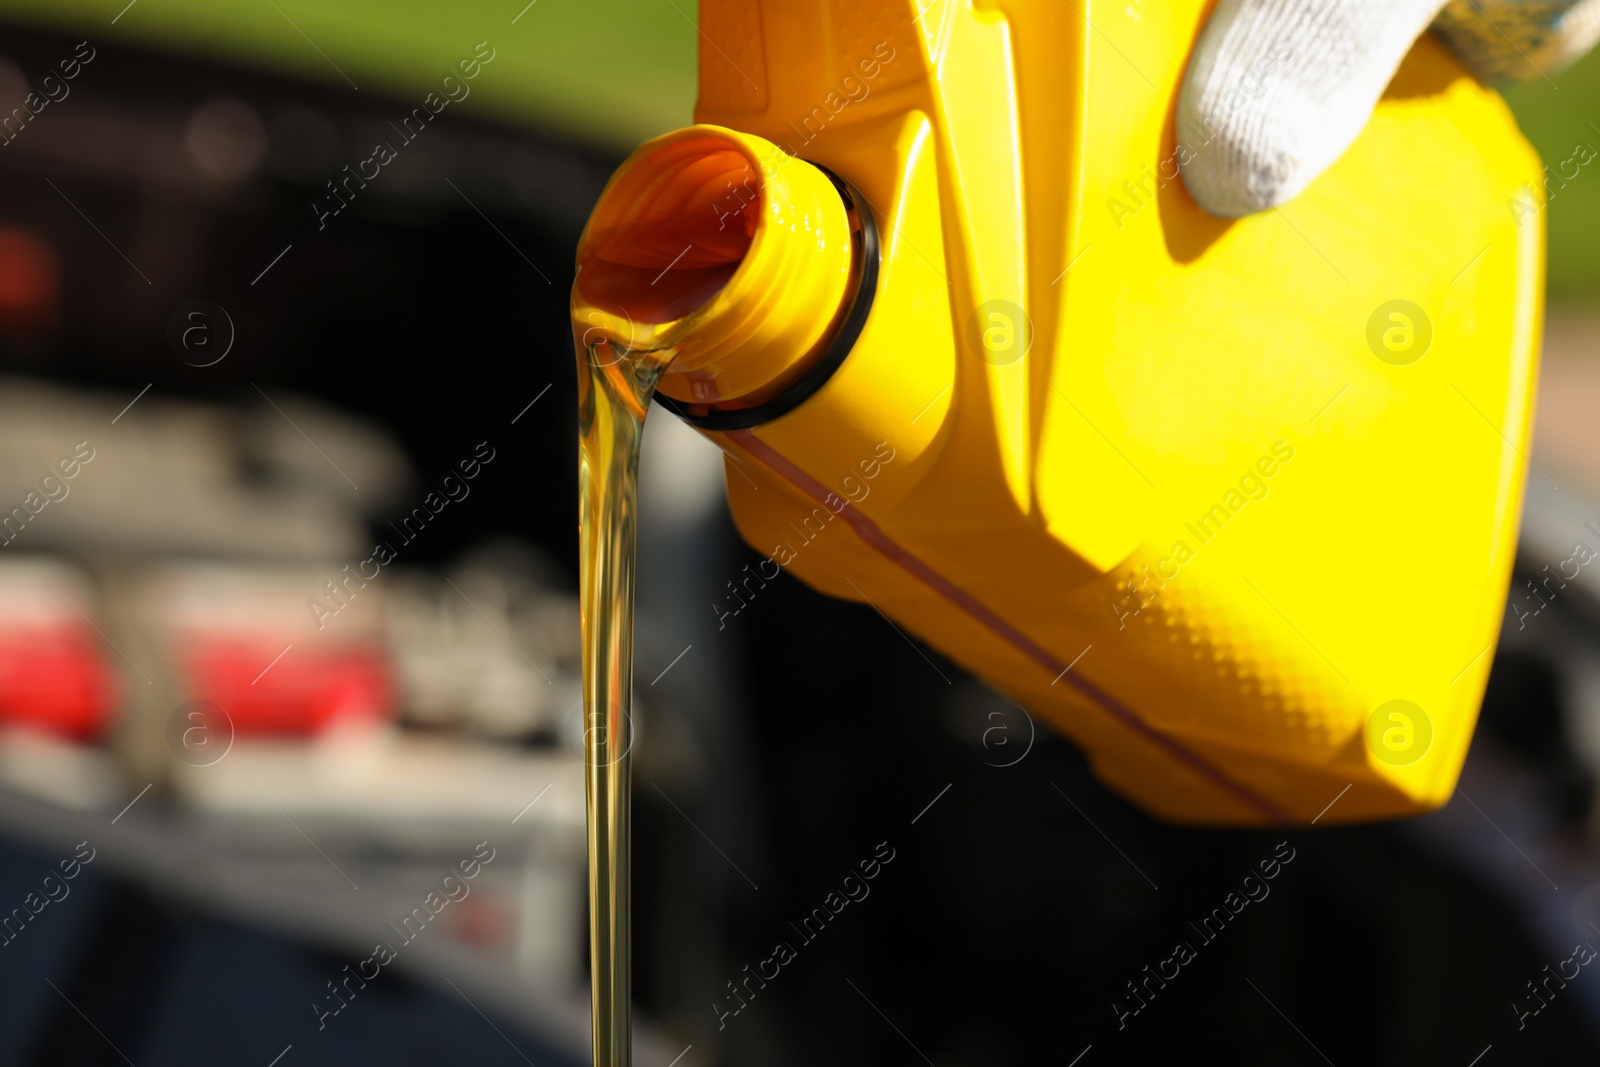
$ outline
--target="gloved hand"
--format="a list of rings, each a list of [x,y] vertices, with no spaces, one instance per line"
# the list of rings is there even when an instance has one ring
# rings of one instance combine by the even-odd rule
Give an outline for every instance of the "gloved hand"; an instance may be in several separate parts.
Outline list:
[[[1488,82],[1548,77],[1586,52],[1600,36],[1600,0],[1313,0],[1221,0],[1195,46],[1180,97],[1177,117],[1180,168],[1191,195],[1211,214],[1232,218],[1271,208],[1295,196],[1339,157],[1359,133],[1406,53],[1430,23],[1479,77]]]

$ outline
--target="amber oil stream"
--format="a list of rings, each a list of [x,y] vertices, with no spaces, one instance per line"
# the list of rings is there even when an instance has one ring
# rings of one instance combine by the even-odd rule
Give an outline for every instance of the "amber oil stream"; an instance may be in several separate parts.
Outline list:
[[[581,609],[591,956],[592,1023],[595,1067],[627,1067],[631,1062],[631,824],[630,767],[638,465],[644,420],[656,385],[673,351],[631,352],[607,339],[578,344]]]

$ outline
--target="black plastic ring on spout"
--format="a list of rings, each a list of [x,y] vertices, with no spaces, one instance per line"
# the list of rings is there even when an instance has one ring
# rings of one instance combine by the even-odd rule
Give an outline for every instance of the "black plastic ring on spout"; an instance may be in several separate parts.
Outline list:
[[[818,166],[834,183],[847,203],[849,216],[858,225],[855,233],[857,261],[860,265],[859,278],[849,312],[840,324],[823,355],[797,380],[777,395],[760,404],[746,408],[710,410],[695,414],[689,405],[657,392],[654,399],[660,405],[697,429],[714,432],[751,429],[773,421],[791,412],[822,388],[852,351],[868,318],[876,295],[881,261],[881,247],[877,225],[870,204],[855,187],[826,168]]]

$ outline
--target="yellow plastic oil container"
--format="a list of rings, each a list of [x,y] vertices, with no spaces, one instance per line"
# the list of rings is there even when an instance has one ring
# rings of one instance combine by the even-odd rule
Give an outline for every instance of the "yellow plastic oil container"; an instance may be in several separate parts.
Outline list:
[[[1177,91],[1208,5],[1197,0],[1092,7],[1056,0],[701,0],[699,125],[647,143],[613,177],[580,244],[574,323],[625,324],[633,347],[678,346],[660,392],[740,465],[727,481],[734,517],[769,577],[782,568],[829,595],[868,602],[1080,743],[1104,780],[1156,816],[1210,824],[1342,823],[1421,812],[1448,799],[1465,755],[1498,633],[1523,484],[1542,296],[1543,224],[1506,206],[1540,169],[1504,105],[1429,37],[1417,44],[1353,148],[1293,203],[1244,220],[1217,220],[1195,206],[1178,176],[1178,161],[1216,131],[1175,129]]]

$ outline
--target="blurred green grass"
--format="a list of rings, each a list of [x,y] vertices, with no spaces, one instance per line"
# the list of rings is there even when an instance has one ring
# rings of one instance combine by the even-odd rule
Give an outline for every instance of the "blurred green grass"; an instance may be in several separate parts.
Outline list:
[[[1600,302],[1600,50],[1550,80],[1538,76],[1503,91],[1525,134],[1549,164],[1558,164],[1572,156],[1575,146],[1584,145],[1597,156],[1561,187],[1551,182],[1555,195],[1548,201],[1547,220],[1549,239],[1549,292],[1552,303],[1566,305]]]
[[[494,61],[474,83],[466,106],[483,116],[536,125],[598,146],[627,150],[646,138],[689,123],[695,94],[696,0],[357,0],[136,0],[130,8],[127,0],[0,0],[0,18],[83,35],[92,42],[113,40],[345,86],[347,77],[360,91],[420,101],[481,40],[496,50]]]
[[[539,127],[603,148],[625,152],[643,139],[690,122],[695,90],[697,0],[470,0],[137,0],[129,7],[126,0],[0,0],[0,17],[73,32],[94,41],[114,39],[344,86],[346,76],[364,91],[419,101],[480,40],[497,50],[492,67],[476,80],[467,107],[486,117]],[[1531,142],[1550,163],[1567,159],[1580,142],[1600,153],[1600,54],[1594,54],[1549,80],[1536,76],[1504,93]],[[1561,304],[1600,302],[1600,164],[1597,158],[1548,202],[1551,300]]]

